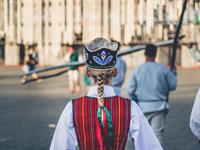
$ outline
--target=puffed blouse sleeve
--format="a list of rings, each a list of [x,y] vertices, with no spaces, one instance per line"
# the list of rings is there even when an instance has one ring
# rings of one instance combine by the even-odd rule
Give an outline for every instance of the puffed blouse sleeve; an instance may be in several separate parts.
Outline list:
[[[76,150],[78,146],[77,141],[77,139],[74,126],[73,123],[72,105],[72,101],[70,101],[66,106],[63,111],[60,117],[55,130],[53,138],[51,143],[50,150]]]

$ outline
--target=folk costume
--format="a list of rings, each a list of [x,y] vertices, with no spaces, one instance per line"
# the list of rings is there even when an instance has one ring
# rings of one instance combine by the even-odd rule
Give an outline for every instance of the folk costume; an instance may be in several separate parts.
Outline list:
[[[53,138],[51,145],[50,150],[74,150],[78,148],[81,150],[124,150],[125,148],[127,138],[128,134],[134,141],[135,147],[136,150],[163,150],[160,144],[143,114],[138,107],[136,103],[126,98],[123,98],[115,94],[114,90],[111,86],[102,84],[99,81],[99,77],[103,77],[104,74],[105,76],[104,80],[112,78],[103,73],[92,77],[97,79],[97,85],[91,87],[87,95],[79,98],[76,98],[69,102],[62,113],[57,125]],[[114,42],[109,42],[102,38],[97,38],[90,43],[85,45],[85,50],[86,62],[88,69],[103,72],[108,72],[114,68],[116,64],[116,56],[118,48],[118,43]]]

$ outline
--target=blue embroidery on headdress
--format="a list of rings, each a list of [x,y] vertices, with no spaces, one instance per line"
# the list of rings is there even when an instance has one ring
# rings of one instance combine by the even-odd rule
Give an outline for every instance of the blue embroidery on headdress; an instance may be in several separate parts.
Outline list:
[[[109,56],[105,61],[104,63],[107,64],[111,62],[113,58],[113,56]]]
[[[100,58],[96,56],[93,56],[93,60],[98,64],[100,65],[104,65],[104,64]]]
[[[101,53],[101,59],[104,61],[106,57],[106,53],[107,52],[103,51]]]
[[[98,64],[104,66],[111,62],[113,58],[113,56],[111,55],[106,58],[106,52],[104,51],[102,51],[101,56],[101,58],[97,57],[98,56],[93,56],[93,60]]]

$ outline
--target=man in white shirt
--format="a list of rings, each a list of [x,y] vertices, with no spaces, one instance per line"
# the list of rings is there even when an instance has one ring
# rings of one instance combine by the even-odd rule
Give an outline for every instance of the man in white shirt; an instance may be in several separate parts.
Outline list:
[[[194,104],[192,110],[190,120],[190,126],[191,130],[193,133],[197,138],[199,142],[200,145],[200,88],[196,96]]]

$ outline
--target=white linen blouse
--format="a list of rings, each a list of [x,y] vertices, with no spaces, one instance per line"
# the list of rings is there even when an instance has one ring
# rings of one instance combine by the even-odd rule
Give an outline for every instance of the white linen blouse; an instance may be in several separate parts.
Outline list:
[[[130,126],[128,134],[132,139],[134,139],[135,150],[162,150],[162,148],[152,129],[144,116],[142,112],[135,102],[131,101],[131,117]],[[75,129],[73,123],[72,105],[72,101],[70,101],[66,106],[63,111],[60,117],[51,143],[50,150],[77,150],[78,148],[78,143],[76,134]],[[105,85],[104,88],[104,97],[109,97],[116,96],[116,95],[112,87],[110,86]],[[87,92],[87,96],[93,97],[97,97],[97,86],[94,86],[90,88],[88,94]]]

